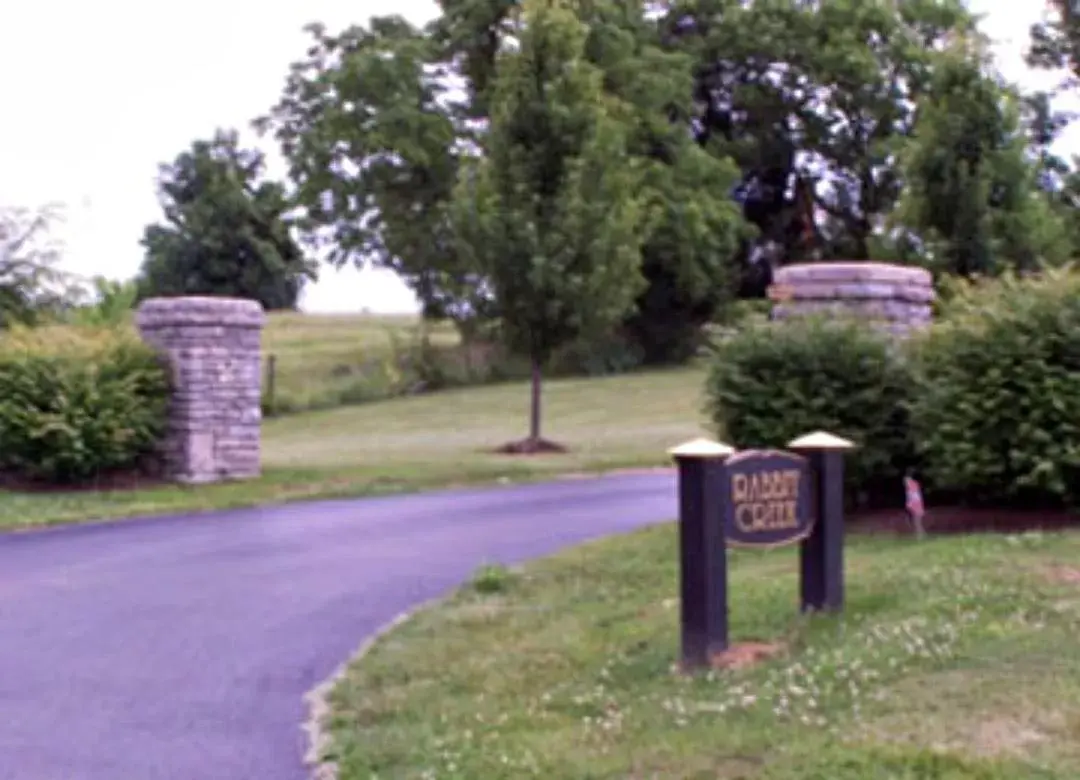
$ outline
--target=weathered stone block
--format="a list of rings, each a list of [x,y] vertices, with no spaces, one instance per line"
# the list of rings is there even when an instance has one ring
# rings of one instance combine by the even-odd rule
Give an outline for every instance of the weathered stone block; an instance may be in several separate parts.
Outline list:
[[[152,298],[143,303],[136,314],[136,324],[145,341],[164,353],[173,369],[174,393],[171,400],[169,433],[162,449],[168,476],[179,482],[200,483],[259,477],[260,471],[261,387],[261,333],[266,317],[259,303],[247,299],[203,297]]]
[[[777,269],[773,284],[786,291],[785,299],[773,305],[773,319],[787,320],[801,316],[828,314],[844,314],[864,320],[871,326],[900,337],[929,323],[934,295],[931,275],[926,269],[871,262],[835,262],[831,263],[797,264]]]

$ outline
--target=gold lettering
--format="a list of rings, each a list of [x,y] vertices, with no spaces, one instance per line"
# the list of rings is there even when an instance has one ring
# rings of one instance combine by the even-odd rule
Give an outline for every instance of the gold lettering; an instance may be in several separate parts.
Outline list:
[[[747,516],[751,514],[753,505],[745,502],[740,504],[735,504],[735,523],[737,528],[744,533],[749,533],[755,530],[750,520]]]
[[[747,493],[748,489],[747,479],[745,475],[741,474],[732,475],[732,500],[737,504],[745,503],[748,499]]]
[[[731,494],[734,524],[741,533],[749,534],[797,528],[799,524],[797,511],[800,494],[801,472],[797,469],[778,469],[749,475],[737,474],[731,476]]]

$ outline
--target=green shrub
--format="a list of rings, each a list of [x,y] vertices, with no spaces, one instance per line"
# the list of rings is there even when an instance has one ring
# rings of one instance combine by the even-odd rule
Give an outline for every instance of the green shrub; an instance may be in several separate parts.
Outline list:
[[[0,341],[0,470],[8,475],[53,483],[73,483],[87,480],[99,474],[134,469],[153,451],[165,431],[169,390],[168,371],[155,353],[127,328],[86,328],[54,327],[7,332]]]
[[[807,318],[791,321],[750,325],[720,340],[712,349],[711,367],[706,386],[707,410],[722,440],[741,448],[783,448],[790,439],[820,429],[854,441],[858,445],[846,461],[848,499],[861,503],[895,502],[904,469],[912,464],[913,450],[908,430],[907,407],[912,391],[912,377],[902,354],[876,332],[856,322]]]
[[[920,389],[912,409],[913,432],[925,462],[926,474],[937,488],[976,501],[1079,505],[1080,501],[1080,275],[1066,271],[1050,271],[1037,278],[1007,277],[955,289],[938,323],[915,343],[914,361]]]

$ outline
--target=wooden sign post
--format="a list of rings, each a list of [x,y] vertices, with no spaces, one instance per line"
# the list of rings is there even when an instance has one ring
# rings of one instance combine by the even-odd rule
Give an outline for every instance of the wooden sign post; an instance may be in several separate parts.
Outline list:
[[[724,480],[724,462],[735,450],[724,444],[698,438],[668,451],[678,466],[680,572],[680,612],[682,664],[685,669],[707,666],[714,654],[725,651],[728,644],[728,630],[726,549],[721,520],[723,510],[722,497],[717,488]]]
[[[794,450],[806,453],[810,459],[815,487],[815,508],[816,522],[812,531],[802,543],[800,553],[800,579],[801,607],[803,611],[842,610],[844,602],[844,491],[844,453],[854,447],[853,443],[825,432],[814,432],[791,441],[788,446]]]
[[[668,451],[678,465],[682,668],[688,669],[708,667],[717,654],[728,649],[727,546],[770,548],[801,542],[801,610],[842,609],[844,593],[843,562],[843,453],[855,445],[830,434],[819,432],[795,439],[788,447],[799,452],[772,450],[736,451],[727,445],[699,438]]]

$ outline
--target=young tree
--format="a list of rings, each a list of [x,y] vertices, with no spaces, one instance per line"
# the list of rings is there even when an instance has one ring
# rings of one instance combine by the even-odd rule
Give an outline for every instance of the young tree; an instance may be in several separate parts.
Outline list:
[[[917,231],[929,247],[939,270],[962,275],[992,274],[1011,266],[1021,271],[1064,260],[1070,249],[1064,225],[1038,187],[1039,163],[1029,152],[1029,139],[1020,121],[1020,99],[990,72],[989,58],[980,42],[961,38],[945,53],[937,66],[906,154],[905,178],[907,189],[898,215],[901,222]]]
[[[0,208],[0,329],[19,323],[30,324],[61,312],[78,294],[77,286],[70,277],[56,267],[60,257],[60,248],[50,235],[50,230],[59,217],[59,212],[54,206],[37,209]]]
[[[162,166],[157,187],[166,223],[147,226],[142,243],[146,254],[138,279],[139,297],[190,295],[236,296],[258,300],[266,310],[295,308],[304,283],[315,278],[315,263],[306,260],[290,234],[289,205],[281,184],[259,180],[264,164],[262,153],[240,149],[236,132],[218,131],[210,141],[196,141],[189,150],[179,155],[171,165]]]
[[[525,0],[521,34],[516,49],[499,56],[494,75],[487,155],[464,169],[450,211],[459,250],[489,283],[503,335],[511,349],[528,357],[533,367],[529,437],[513,446],[514,451],[536,452],[553,446],[541,438],[541,382],[543,366],[556,348],[578,337],[615,325],[625,316],[642,287],[640,247],[640,206],[634,191],[637,175],[633,161],[626,160],[625,124],[619,115],[628,109],[603,93],[603,73],[584,58],[587,29],[573,9],[555,0]]]

